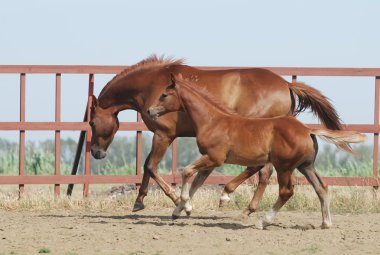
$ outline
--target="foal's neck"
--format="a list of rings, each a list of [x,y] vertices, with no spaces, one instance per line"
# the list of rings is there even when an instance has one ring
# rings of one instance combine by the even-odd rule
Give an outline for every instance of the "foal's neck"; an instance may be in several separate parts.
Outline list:
[[[215,125],[217,121],[222,120],[220,119],[227,116],[228,114],[219,109],[210,103],[207,99],[203,97],[195,91],[187,86],[179,86],[178,93],[181,101],[185,110],[189,116],[193,123],[197,136],[199,132],[203,129],[207,130],[211,128],[211,126]]]

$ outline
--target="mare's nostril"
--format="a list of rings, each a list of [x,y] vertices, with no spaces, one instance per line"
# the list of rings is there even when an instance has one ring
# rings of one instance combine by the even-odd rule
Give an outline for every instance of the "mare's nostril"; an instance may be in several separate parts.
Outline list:
[[[148,108],[147,112],[149,116],[150,114],[150,110]]]

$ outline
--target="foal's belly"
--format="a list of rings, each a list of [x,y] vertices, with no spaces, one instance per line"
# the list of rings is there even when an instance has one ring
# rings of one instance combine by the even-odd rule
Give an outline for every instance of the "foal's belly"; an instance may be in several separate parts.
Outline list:
[[[268,161],[268,155],[263,153],[250,153],[245,155],[240,153],[230,152],[229,152],[226,159],[225,163],[229,164],[233,164],[245,166],[258,166],[266,164]]]

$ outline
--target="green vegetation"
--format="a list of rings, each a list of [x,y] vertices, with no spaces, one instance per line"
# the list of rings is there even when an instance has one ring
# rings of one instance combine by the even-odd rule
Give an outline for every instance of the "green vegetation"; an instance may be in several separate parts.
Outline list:
[[[372,148],[370,145],[360,145],[354,147],[359,155],[355,157],[340,151],[334,146],[322,144],[317,159],[317,168],[322,176],[372,176],[373,157]],[[100,160],[96,160],[91,157],[92,174],[98,175],[111,174],[124,174],[135,175],[135,169],[136,141],[135,137],[116,137],[108,150],[107,158]],[[54,156],[54,140],[46,140],[39,142],[29,141],[26,145],[26,175],[53,175],[55,159]],[[9,141],[5,139],[0,138],[0,175],[18,175],[18,143]],[[199,153],[194,138],[179,138],[177,167],[185,166],[199,157]],[[76,148],[77,142],[71,138],[61,139],[61,174],[65,175],[70,174]],[[243,171],[243,167],[235,165],[225,165],[215,170],[228,175],[236,175]],[[168,173],[171,166],[171,147],[159,166],[160,173]],[[149,133],[143,133],[143,161],[147,156],[151,146],[152,135]],[[79,165],[78,173],[83,174],[84,158],[84,152]]]
[[[321,248],[316,244],[312,244],[308,246],[301,250],[301,251],[306,253],[309,254],[314,254],[321,251]]]
[[[44,247],[38,250],[40,251],[37,253],[51,253],[51,250],[48,248]]]
[[[69,252],[65,255],[79,255],[75,252]]]

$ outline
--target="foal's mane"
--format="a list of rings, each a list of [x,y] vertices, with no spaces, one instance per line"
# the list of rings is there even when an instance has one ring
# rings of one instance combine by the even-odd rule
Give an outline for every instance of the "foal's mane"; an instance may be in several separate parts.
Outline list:
[[[219,110],[225,113],[233,115],[237,115],[239,114],[232,109],[228,107],[213,96],[211,94],[206,88],[195,85],[191,82],[187,80],[181,78],[177,76],[175,79],[175,83],[188,89],[195,94],[199,96],[208,102]]]
[[[118,74],[113,77],[102,90],[99,95],[99,97],[103,94],[110,85],[132,73],[138,72],[139,71],[143,69],[146,69],[156,67],[162,67],[174,65],[181,65],[185,63],[184,59],[175,59],[172,57],[158,56],[154,54],[153,54],[148,57],[137,63],[125,69]]]

